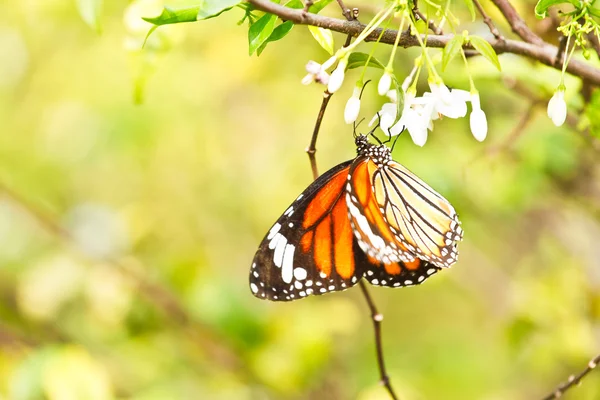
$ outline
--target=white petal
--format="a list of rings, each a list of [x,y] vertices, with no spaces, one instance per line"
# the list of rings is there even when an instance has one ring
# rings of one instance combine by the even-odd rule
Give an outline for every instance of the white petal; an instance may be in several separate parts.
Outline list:
[[[450,103],[438,102],[435,107],[437,112],[441,114],[450,118],[461,118],[467,115],[467,107],[464,101],[457,100]]]
[[[380,114],[380,128],[386,133],[395,121],[397,116],[397,105],[392,103],[385,103],[382,107]]]
[[[390,100],[393,103],[397,103],[397,91],[395,90],[389,90],[386,94],[386,95]]]
[[[414,110],[408,108],[403,114],[402,118],[397,125],[402,123],[408,131],[414,143],[419,146],[423,146],[427,139],[427,125],[429,125],[430,119],[425,117]]]
[[[427,129],[423,126],[417,126],[417,125],[412,127],[408,126],[407,128],[412,139],[415,144],[421,147],[426,143],[427,137]]]
[[[441,84],[429,83],[432,95],[445,103],[450,103],[452,100],[450,90],[443,83]]]
[[[463,101],[463,102],[472,101],[474,95],[473,96],[470,92],[465,90],[459,89],[452,89],[451,91],[451,95],[453,99]],[[476,97],[477,95],[477,101],[479,98],[478,94],[475,94]]]
[[[342,66],[341,61],[338,66],[332,73],[329,79],[328,85],[328,89],[329,93],[334,93],[339,90],[343,83],[345,75],[345,66]]]
[[[312,60],[310,60],[306,65],[306,71],[311,74],[315,75],[319,73],[320,72],[322,67],[321,64],[318,63]]]
[[[301,83],[304,85],[308,85],[314,81],[315,80],[315,76],[313,74],[309,73],[302,79]]]
[[[557,90],[549,102],[547,112],[553,123],[557,126],[563,125],[566,119],[567,113],[567,107],[566,103],[564,99],[564,90]]]
[[[386,72],[385,72],[380,79],[379,83],[378,84],[378,91],[379,95],[384,96],[390,90],[392,78],[390,74]]]
[[[353,95],[348,101],[346,105],[344,114],[345,122],[348,124],[355,122],[358,116],[360,109],[360,100],[358,96]]]
[[[320,71],[315,77],[315,81],[319,83],[324,85],[328,85],[330,78],[329,74],[328,73],[324,71]]]
[[[396,136],[400,134],[405,129],[405,125],[404,125],[402,120],[400,120],[393,126],[388,130],[383,132],[389,136]]]
[[[481,142],[486,138],[488,129],[487,120],[485,113],[479,108],[474,108],[470,116],[470,125],[471,131],[473,135],[477,140]]]

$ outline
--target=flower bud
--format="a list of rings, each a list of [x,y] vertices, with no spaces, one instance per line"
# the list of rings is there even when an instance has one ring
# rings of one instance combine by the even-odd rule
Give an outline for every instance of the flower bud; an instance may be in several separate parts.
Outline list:
[[[378,86],[378,91],[379,95],[384,96],[390,90],[392,78],[390,74],[386,71],[382,76],[379,81]]]
[[[354,90],[353,94],[348,101],[345,108],[344,114],[345,122],[348,124],[355,122],[358,117],[360,110],[361,101],[360,100],[360,94],[361,88],[357,86]]]
[[[559,88],[554,94],[550,100],[548,104],[547,112],[548,116],[556,126],[560,126],[564,124],[567,114],[567,107],[566,103],[564,99],[564,88]]]
[[[345,71],[347,64],[347,58],[342,58],[339,62],[337,67],[331,74],[328,85],[328,89],[329,93],[333,93],[337,91],[342,85],[345,75]]]

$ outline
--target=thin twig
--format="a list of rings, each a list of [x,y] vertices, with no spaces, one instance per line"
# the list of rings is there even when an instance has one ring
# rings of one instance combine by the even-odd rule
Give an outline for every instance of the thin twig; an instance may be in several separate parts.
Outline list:
[[[569,376],[568,380],[557,387],[555,391],[543,398],[543,400],[552,400],[560,398],[565,392],[579,384],[583,378],[587,375],[600,364],[600,354],[591,360],[583,371],[577,375],[573,375]]]
[[[379,313],[374,302],[373,301],[363,280],[359,281],[359,283],[361,290],[368,304],[370,310],[375,334],[377,358],[380,374],[381,384],[386,388],[392,399],[397,400],[398,398],[393,389],[388,375],[386,369],[384,359],[381,335],[381,322],[383,319],[383,315]]]
[[[381,334],[381,322],[384,316],[379,313],[367,289],[363,280],[360,280],[359,285],[371,312],[374,327],[374,331],[378,365],[380,371],[381,381],[388,391],[393,400],[398,399],[391,385],[385,368],[382,343]],[[316,143],[324,114],[331,98],[332,94],[325,90],[322,103],[319,111],[309,146],[306,150],[308,154],[314,179],[315,180],[319,177],[316,156]],[[355,19],[358,14],[357,9],[354,9],[352,14],[349,18]],[[349,46],[352,36],[348,35],[345,46]],[[343,10],[343,3],[339,2]]]
[[[559,46],[556,55],[555,59],[554,64],[557,67],[562,67],[563,61],[563,55],[565,54],[567,42],[567,37],[563,36],[561,36],[559,40]]]
[[[487,14],[478,0],[473,0],[473,1],[479,12],[482,15],[484,23],[488,26],[490,31],[496,39],[500,41],[504,41],[505,40],[496,27],[492,20]]]
[[[317,26],[329,29],[333,31],[357,36],[364,30],[365,26],[357,21],[349,21],[308,13],[303,13],[303,10],[289,8],[267,0],[246,0],[257,8],[298,24]],[[506,39],[502,41],[494,38],[488,41],[497,54],[510,53],[524,56],[555,68],[554,62],[558,48],[545,42],[535,34],[531,33],[537,40],[527,36],[531,41],[527,42]],[[600,69],[579,60],[572,59],[567,67],[567,72],[584,79],[595,85],[600,86]],[[380,43],[394,44],[398,31],[393,29],[386,29],[382,36],[382,28],[376,28],[367,39],[376,40],[381,35]],[[438,48],[444,47],[455,35],[427,35],[427,47]],[[399,46],[406,47],[420,46],[419,40],[414,36],[404,32],[400,39]],[[492,0],[496,3],[504,4],[503,0]],[[465,45],[465,49],[474,49],[469,45]],[[425,34],[420,38],[425,41]],[[529,28],[524,25],[530,33]]]
[[[540,45],[544,45],[545,43],[542,38],[541,38],[532,31],[520,16],[516,10],[508,0],[491,0],[501,12],[511,27],[512,31],[515,33],[525,41],[529,43]]]
[[[344,0],[337,0],[338,3],[342,11],[342,13],[347,20],[350,21],[354,19],[352,10],[346,7],[343,1]]]
[[[324,116],[325,111],[330,100],[332,95],[326,90],[325,90],[322,101],[313,132],[310,143],[306,150],[308,155],[311,166],[313,177],[316,180],[319,176],[316,158],[316,143],[321,124]]]
[[[443,30],[439,27],[436,25],[434,21],[429,19],[422,13],[418,7],[418,0],[414,0],[414,5],[412,11],[418,18],[427,23],[428,27],[434,34],[439,35],[443,35]]]
[[[313,4],[315,2],[312,0],[306,0],[303,10],[304,13],[308,13],[310,8]]]

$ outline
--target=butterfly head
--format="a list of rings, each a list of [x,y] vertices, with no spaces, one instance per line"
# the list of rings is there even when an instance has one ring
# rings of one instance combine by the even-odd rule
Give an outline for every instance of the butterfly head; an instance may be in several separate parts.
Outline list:
[[[368,139],[368,135],[357,135],[355,139],[355,143],[357,147],[357,155],[364,156],[370,158],[374,160],[380,164],[384,164],[389,161],[391,161],[391,151],[385,144],[376,145],[369,143]]]

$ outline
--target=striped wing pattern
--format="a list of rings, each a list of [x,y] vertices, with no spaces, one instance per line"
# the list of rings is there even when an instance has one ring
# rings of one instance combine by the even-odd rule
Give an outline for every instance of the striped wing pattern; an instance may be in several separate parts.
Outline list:
[[[369,144],[365,135],[356,138],[359,156],[333,168],[318,178],[296,199],[271,228],[261,243],[253,261],[250,273],[250,288],[255,297],[277,301],[289,301],[312,295],[318,295],[347,289],[363,278],[373,285],[392,287],[417,285],[444,267],[448,267],[457,260],[456,242],[462,239],[462,230],[455,211],[449,202],[404,167],[393,161],[388,147]]]

